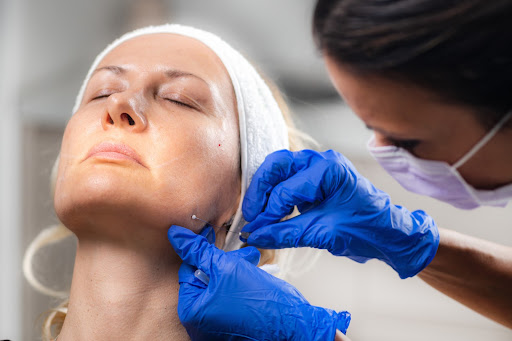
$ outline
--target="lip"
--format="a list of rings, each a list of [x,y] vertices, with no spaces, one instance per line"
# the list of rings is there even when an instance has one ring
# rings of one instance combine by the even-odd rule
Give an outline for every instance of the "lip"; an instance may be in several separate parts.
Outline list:
[[[92,157],[99,157],[107,159],[116,160],[130,160],[136,162],[142,166],[146,167],[141,160],[141,158],[135,150],[130,147],[126,145],[121,143],[105,142],[101,142],[90,149],[85,159],[84,160],[88,159]]]

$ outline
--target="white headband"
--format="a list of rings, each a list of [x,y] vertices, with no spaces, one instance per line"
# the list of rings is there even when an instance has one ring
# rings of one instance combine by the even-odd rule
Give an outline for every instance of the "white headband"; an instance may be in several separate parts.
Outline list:
[[[147,34],[166,33],[176,34],[193,38],[208,46],[222,61],[230,76],[236,96],[239,119],[241,155],[241,198],[243,198],[252,177],[267,155],[277,150],[289,148],[287,128],[280,109],[270,90],[261,77],[250,63],[237,51],[217,36],[211,33],[187,26],[166,24],[161,26],[152,26],[136,30],[124,35],[113,42],[97,56],[88,73],[79,92],[73,110],[73,114],[78,110],[87,84],[92,73],[107,54],[122,43],[132,38]],[[246,222],[243,218],[241,207],[241,200],[225,242],[224,250],[229,251],[240,248],[242,243],[239,239],[239,233]]]

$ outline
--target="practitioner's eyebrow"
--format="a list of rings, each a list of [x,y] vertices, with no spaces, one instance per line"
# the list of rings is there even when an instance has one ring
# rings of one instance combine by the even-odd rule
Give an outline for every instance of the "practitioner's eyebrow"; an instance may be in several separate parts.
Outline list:
[[[207,85],[209,84],[202,78],[192,73],[176,69],[168,69],[162,72],[169,78],[173,79],[183,77],[193,77],[200,80]],[[111,65],[105,66],[98,68],[94,70],[91,76],[101,71],[109,71],[117,75],[123,74],[127,72],[127,69],[120,66]]]
[[[404,139],[406,137],[401,134],[390,132],[378,127],[374,127],[367,124],[365,124],[367,129],[374,131],[376,131],[381,134],[388,137],[400,139]]]

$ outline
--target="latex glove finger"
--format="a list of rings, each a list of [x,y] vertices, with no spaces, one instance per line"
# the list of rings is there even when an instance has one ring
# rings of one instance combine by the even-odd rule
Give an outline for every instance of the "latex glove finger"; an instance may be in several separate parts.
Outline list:
[[[351,321],[351,314],[347,311],[344,311],[337,313],[338,320],[337,323],[337,329],[341,331],[343,334],[347,334],[346,333]]]
[[[200,235],[206,238],[209,244],[214,244],[216,239],[215,232],[213,226],[207,224],[199,234]]]
[[[268,197],[273,188],[282,181],[296,173],[296,169],[294,162],[293,153],[287,150],[281,150],[268,155],[262,164],[255,173],[244,197],[242,209],[245,220],[249,221],[253,221],[257,216],[266,206]]]
[[[180,285],[184,283],[195,286],[195,287],[203,289],[206,289],[207,285],[196,277],[195,274],[197,268],[188,264],[184,263],[182,263],[178,272]]]
[[[261,255],[259,251],[254,247],[244,247],[244,248],[237,250],[229,252],[229,254],[233,254],[236,255],[241,258],[244,259],[254,265],[257,266],[260,260]]]
[[[330,250],[333,246],[333,239],[338,241],[336,247],[339,249],[344,249],[342,238],[336,238],[335,233],[330,227],[316,222],[311,215],[307,213],[285,221],[261,227],[250,234],[246,242],[250,245],[262,248],[278,249],[283,248],[306,247],[304,246]]]
[[[324,154],[330,157],[336,153],[332,151],[328,151],[323,154],[315,151],[306,149],[301,151],[293,152],[286,150],[277,151],[267,156],[265,160],[256,172],[245,195],[242,207],[244,218],[248,221],[252,221],[264,210],[267,205],[268,198],[273,189],[280,183],[292,177],[301,171],[310,167],[318,161],[325,160]]]
[[[337,184],[332,184],[332,181],[323,181],[325,178],[330,179],[337,179],[343,176],[336,165],[332,166],[326,161],[319,161],[307,169],[297,174],[293,177],[281,183],[274,188],[270,194],[267,204],[263,212],[259,214],[257,218],[243,228],[242,232],[252,232],[258,228],[269,224],[276,223],[291,213],[296,205],[302,211],[321,202],[330,194],[331,188],[337,188]]]
[[[210,245],[205,237],[198,235],[188,229],[174,225],[168,229],[168,238],[171,244],[178,255],[184,262],[201,270],[210,276],[210,268],[214,258],[218,258],[223,252],[212,245]]]
[[[345,239],[342,237],[337,238],[337,243],[333,246],[333,237],[334,231],[330,231],[327,227],[321,224],[314,224],[305,229],[300,228],[302,223],[294,222],[293,219],[298,219],[302,216],[299,216],[286,221],[262,227],[251,234],[247,240],[243,240],[249,245],[265,249],[276,249],[302,247],[311,247],[321,249],[325,249],[337,256],[345,256],[359,263],[366,263],[370,258],[363,256],[348,255],[345,251],[347,247]],[[353,239],[347,236],[347,240]]]
[[[177,309],[178,315],[181,321],[188,321],[192,319],[198,313],[198,308],[203,304],[202,300],[206,299],[204,293],[205,293],[205,289],[196,286],[192,284],[186,283],[181,283],[179,290],[179,297]]]
[[[182,263],[178,272],[179,278],[179,284],[187,283],[202,289],[206,289],[207,285],[204,280],[199,279],[196,272],[199,269],[186,263]],[[204,236],[211,245],[215,242],[215,235],[213,227],[210,225],[206,225],[200,233],[199,235]],[[208,275],[203,273],[205,277]]]

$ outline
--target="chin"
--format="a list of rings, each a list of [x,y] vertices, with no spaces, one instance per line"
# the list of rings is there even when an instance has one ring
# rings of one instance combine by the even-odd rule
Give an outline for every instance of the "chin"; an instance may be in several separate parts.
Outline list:
[[[63,181],[58,181],[55,192],[54,203],[55,210],[60,221],[73,232],[77,232],[81,229],[104,229],[113,226],[137,226],[149,229],[156,228],[165,230],[169,227],[168,222],[172,214],[168,208],[164,208],[158,195],[147,182],[139,178],[137,182],[133,177],[120,176],[114,172],[89,172],[85,174],[76,174],[76,176],[67,176]]]

